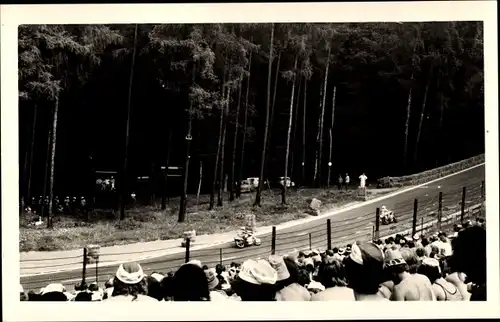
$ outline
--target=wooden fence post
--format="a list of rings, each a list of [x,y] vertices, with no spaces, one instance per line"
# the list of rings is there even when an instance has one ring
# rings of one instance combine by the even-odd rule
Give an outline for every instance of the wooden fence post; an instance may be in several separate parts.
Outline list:
[[[328,250],[332,249],[331,236],[331,220],[329,219],[327,219],[327,248]]]
[[[413,216],[412,227],[412,236],[416,234],[417,221],[418,209],[418,199],[415,199],[414,202]]]
[[[274,225],[272,228],[272,233],[271,250],[271,254],[274,255],[275,255],[276,247],[276,228]]]
[[[466,191],[466,187],[464,186],[462,190],[461,210],[461,214],[460,219],[462,226],[464,222],[465,209],[465,205]]]

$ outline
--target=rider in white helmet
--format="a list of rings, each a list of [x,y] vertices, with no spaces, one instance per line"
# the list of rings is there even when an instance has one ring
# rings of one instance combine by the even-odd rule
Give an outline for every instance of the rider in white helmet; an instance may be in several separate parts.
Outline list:
[[[380,215],[381,219],[385,219],[390,222],[394,220],[394,216],[392,212],[388,210],[386,206],[384,205],[382,205]]]

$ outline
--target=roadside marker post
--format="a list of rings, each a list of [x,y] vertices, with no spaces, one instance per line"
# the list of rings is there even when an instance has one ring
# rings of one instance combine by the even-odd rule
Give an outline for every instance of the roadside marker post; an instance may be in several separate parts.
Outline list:
[[[309,250],[312,250],[312,233],[309,233]]]
[[[223,262],[223,251],[221,247],[219,250],[220,263],[222,266]]]
[[[380,208],[376,208],[375,229],[374,227],[374,239],[377,240],[379,239],[380,229]]]

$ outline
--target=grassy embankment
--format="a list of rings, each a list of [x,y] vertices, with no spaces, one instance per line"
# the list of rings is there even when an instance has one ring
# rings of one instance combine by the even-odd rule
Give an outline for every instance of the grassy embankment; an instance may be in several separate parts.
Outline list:
[[[180,238],[184,231],[195,229],[198,235],[226,232],[236,230],[244,224],[245,214],[252,212],[256,215],[257,225],[264,226],[273,225],[310,216],[305,212],[311,199],[315,197],[322,201],[322,212],[342,206],[355,200],[356,190],[340,191],[333,189],[301,189],[289,192],[287,198],[288,206],[282,206],[280,192],[276,191],[263,191],[262,207],[252,207],[255,193],[247,194],[242,194],[241,198],[231,203],[225,202],[225,206],[212,211],[208,210],[209,195],[201,196],[200,202],[197,206],[195,196],[190,196],[187,211],[187,220],[183,223],[177,223],[179,199],[172,199],[166,211],[161,211],[158,205],[152,206],[136,207],[127,211],[127,218],[123,221],[118,220],[119,213],[96,211],[88,222],[78,215],[59,215],[53,219],[54,228],[49,230],[43,225],[36,227],[27,224],[37,219],[20,216],[20,251],[43,251],[66,250],[79,248],[89,244],[98,244],[102,246],[107,246],[150,241]],[[369,199],[388,192],[394,189],[380,189],[369,191]]]

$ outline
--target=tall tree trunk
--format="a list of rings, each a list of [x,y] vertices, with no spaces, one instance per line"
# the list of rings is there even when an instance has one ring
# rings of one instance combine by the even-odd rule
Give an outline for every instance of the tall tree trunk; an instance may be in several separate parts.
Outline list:
[[[57,131],[57,127],[59,104],[59,92],[57,92],[55,98],[55,102],[53,116],[53,123],[51,137],[51,157],[50,168],[49,191],[49,205],[47,223],[47,228],[52,228],[52,218],[54,214],[52,207],[54,191],[54,179],[55,161],[56,147]]]
[[[333,142],[333,131],[334,123],[335,111],[336,91],[336,86],[334,86],[333,96],[332,101],[332,107],[331,124],[329,132],[329,155],[328,174],[327,183],[328,189],[330,186],[331,174],[332,162]]]
[[[49,127],[47,141],[46,156],[44,172],[43,191],[42,199],[40,203],[40,211],[39,215],[43,217],[45,215],[47,215],[47,220],[49,219],[50,215],[50,213],[45,214],[45,210],[44,201],[47,195],[48,181],[50,165],[51,155],[51,144],[53,128],[53,125]]]
[[[441,93],[440,98],[440,107],[439,128],[439,137],[438,146],[439,144],[438,150],[437,148],[438,154],[438,159],[436,163],[436,167],[438,167],[440,163],[441,158],[444,154],[443,153],[439,147],[440,147],[444,146],[444,127],[443,129],[444,123],[444,108],[445,110],[443,96]]]
[[[171,152],[171,142],[173,133],[172,128],[171,126],[169,129],[168,148],[167,152],[165,170],[163,174],[163,182],[162,193],[161,208],[162,210],[166,210],[167,201],[168,187],[168,171]]]
[[[23,165],[22,180],[21,182],[21,175],[20,178],[20,184],[19,191],[21,199],[21,201],[25,199],[27,196],[27,192],[26,194],[27,189],[28,173],[28,157],[29,159],[28,151],[25,151],[23,159],[24,159]],[[23,205],[19,205],[21,206],[21,212],[23,209]]]
[[[193,104],[191,100],[190,103],[188,113],[188,122],[187,133],[185,138],[186,142],[186,151],[184,172],[183,179],[183,189],[180,201],[179,211],[178,222],[184,222],[185,218],[186,211],[187,205],[187,193],[189,170],[190,158],[190,150],[192,138],[192,126]],[[197,62],[193,62],[192,73],[192,85],[194,86],[195,83]]]
[[[248,114],[248,100],[250,87],[251,71],[252,53],[250,53],[249,62],[249,63],[246,92],[245,97],[245,108],[244,117],[243,134],[241,151],[240,160],[240,167],[238,177],[238,183],[242,180],[243,174],[245,155],[245,150],[247,130]],[[238,188],[237,193],[237,198],[241,197],[240,196],[240,191]]]
[[[229,109],[229,103],[231,96],[231,87],[229,87],[227,91],[227,96],[225,108],[224,113],[224,122],[222,137],[221,151],[220,174],[220,182],[219,186],[218,195],[217,206],[222,207],[223,205],[223,198],[225,183],[224,158],[225,160],[225,143],[226,139],[227,121]]]
[[[300,103],[301,87],[302,79],[303,78],[299,77],[297,88],[296,109],[296,111],[294,115],[294,122],[292,127],[293,129],[292,139],[291,158],[291,164],[290,177],[294,179],[295,154],[296,156],[296,136],[297,128],[298,114]]]
[[[264,134],[264,138],[261,160],[260,174],[259,179],[259,183],[257,188],[256,197],[254,205],[259,207],[261,204],[261,193],[263,185],[266,154],[266,150],[269,127],[270,98],[270,92],[271,78],[273,54],[274,38],[274,24],[271,24],[271,34],[269,54],[268,71],[267,89],[266,112],[266,121]]]
[[[443,70],[439,69],[439,75],[437,79],[437,89],[439,92],[438,97],[439,95],[439,113],[438,136],[438,140],[436,140],[436,161],[435,168],[439,167],[441,157],[443,154],[443,150],[439,147],[443,146],[443,127],[444,107],[443,90],[441,87],[441,83],[442,71]]]
[[[275,104],[276,100],[277,89],[279,77],[280,64],[281,58],[281,52],[279,52],[277,58],[278,56],[276,67],[274,86],[273,97],[272,106],[271,104],[270,120],[266,150],[266,158],[264,174],[267,176],[268,161],[269,155],[269,148],[271,144],[272,140],[273,127],[274,123],[275,113],[276,108]]]
[[[286,205],[286,197],[288,177],[288,168],[289,154],[289,150],[291,138],[291,132],[293,117],[294,102],[295,90],[296,78],[294,75],[293,80],[291,94],[291,98],[289,116],[289,121],[287,135],[286,153],[285,158],[284,180],[283,184],[282,203],[284,205]],[[294,63],[294,73],[296,73],[298,60],[298,55],[296,55]]]
[[[209,210],[213,209],[215,205],[215,193],[217,188],[217,184],[219,160],[220,153],[221,149],[223,129],[224,125],[224,120],[225,106],[221,106],[221,110],[219,128],[218,142],[217,147],[216,156],[213,175],[212,188],[210,193],[210,197]],[[224,66],[223,76],[222,89],[221,88],[222,93],[221,97],[224,98],[226,89],[225,83],[226,77],[226,71]]]
[[[199,181],[197,193],[197,200],[196,198],[197,206],[199,203],[200,196],[202,183],[203,173],[203,163],[204,162],[200,161],[199,177]]]
[[[122,173],[122,181],[120,197],[120,220],[125,219],[125,204],[127,199],[128,187],[127,182],[128,158],[129,142],[130,122],[131,104],[132,90],[134,70],[135,62],[137,47],[137,40],[138,24],[136,23],[134,33],[134,39],[132,59],[131,63],[128,93],[127,121],[126,124],[125,152]]]
[[[433,71],[433,67],[432,65],[429,74],[428,82],[427,82],[425,90],[424,95],[421,112],[419,121],[419,125],[418,129],[417,134],[414,151],[414,158],[413,156],[415,166],[417,165],[418,157],[418,146],[420,142],[423,120],[424,120],[426,103],[428,95],[428,91],[431,83]]]
[[[28,170],[27,183],[27,197],[26,202],[31,202],[31,197],[32,193],[31,193],[32,171],[34,155],[34,146],[35,140],[36,126],[37,116],[38,104],[35,104],[33,121],[32,132],[32,136],[30,150],[30,157]]]
[[[323,140],[324,136],[323,132],[324,126],[324,119],[325,109],[328,78],[330,59],[330,55],[331,51],[330,46],[328,50],[327,62],[325,72],[324,85],[321,111],[320,132],[319,150],[318,167],[318,187],[321,187],[322,183],[322,170],[323,166],[322,162],[323,156]]]
[[[404,170],[406,170],[407,160],[408,144],[409,128],[411,112],[412,94],[412,87],[411,83],[413,82],[413,78],[414,76],[412,72],[410,86],[408,97],[407,106],[406,120],[405,123],[405,139],[404,143],[403,162]]]
[[[306,180],[305,173],[306,151],[306,118],[307,96],[307,82],[308,82],[307,78],[304,78],[304,88],[303,103],[303,107],[302,128],[302,154],[301,171],[302,185],[305,185]]]
[[[238,98],[236,114],[235,121],[235,133],[233,139],[232,163],[231,169],[230,182],[229,188],[230,190],[230,196],[229,201],[233,201],[235,197],[234,193],[235,189],[235,177],[236,157],[237,141],[238,137],[239,123],[239,118],[241,102],[242,89],[243,75],[242,71],[240,78],[238,92]]]
[[[320,138],[321,116],[321,112],[318,117],[317,128],[317,133],[315,145],[315,161],[314,170],[313,185],[317,187],[318,177],[319,155],[319,144],[321,137]],[[320,108],[321,106],[322,98],[324,94],[323,91],[323,83],[321,83],[320,90]]]

